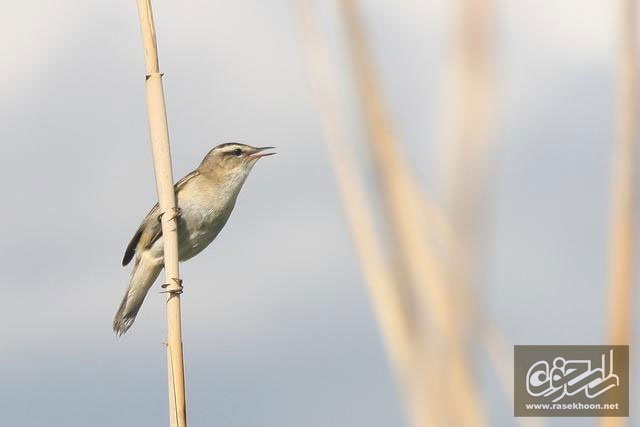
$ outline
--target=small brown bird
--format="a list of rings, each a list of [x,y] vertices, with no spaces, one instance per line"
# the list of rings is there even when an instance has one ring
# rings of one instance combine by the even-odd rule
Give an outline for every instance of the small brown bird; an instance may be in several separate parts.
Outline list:
[[[217,145],[204,158],[198,168],[181,179],[175,186],[176,200],[179,211],[178,224],[178,249],[180,261],[188,260],[199,253],[213,241],[225,225],[234,207],[239,193],[249,173],[259,158],[276,153],[264,151],[275,147],[255,147],[234,143]],[[132,325],[148,291],[163,268],[163,242],[159,208],[157,203],[147,215],[127,246],[122,263],[124,267],[136,256],[128,288],[113,321],[113,329],[118,336],[124,334]]]

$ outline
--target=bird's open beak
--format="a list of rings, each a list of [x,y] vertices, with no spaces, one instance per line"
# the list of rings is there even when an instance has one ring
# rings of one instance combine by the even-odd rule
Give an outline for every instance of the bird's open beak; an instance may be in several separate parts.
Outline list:
[[[275,152],[265,152],[263,151],[273,149],[276,147],[267,146],[269,147],[257,147],[255,148],[255,152],[247,156],[251,159],[256,159],[256,160],[262,157],[264,157],[276,154]]]

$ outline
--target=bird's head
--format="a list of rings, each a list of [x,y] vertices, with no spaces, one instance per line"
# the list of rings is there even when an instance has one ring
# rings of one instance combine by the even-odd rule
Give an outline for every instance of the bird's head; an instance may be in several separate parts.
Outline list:
[[[214,147],[204,158],[199,168],[202,172],[209,173],[219,176],[246,176],[257,161],[258,159],[275,154],[274,152],[266,152],[275,147],[255,147],[243,144],[235,143],[226,143]]]

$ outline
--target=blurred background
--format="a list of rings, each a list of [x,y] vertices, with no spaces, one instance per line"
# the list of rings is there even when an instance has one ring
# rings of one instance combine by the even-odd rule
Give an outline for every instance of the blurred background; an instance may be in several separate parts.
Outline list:
[[[598,425],[595,419],[514,419],[512,401],[513,344],[586,344],[631,343],[631,426],[638,401],[637,329],[630,328],[638,296],[634,285],[634,178],[636,127],[636,12],[633,1],[565,0],[561,2],[524,0],[197,1],[179,2],[156,0],[154,9],[176,180],[195,168],[209,148],[225,141],[277,146],[279,155],[260,161],[247,181],[228,225],[208,250],[181,267],[186,289],[182,299],[188,415],[191,425],[250,426]],[[4,2],[0,22],[0,98],[0,178],[4,184],[0,222],[0,264],[3,307],[0,311],[0,424],[10,426],[133,426],[166,424],[165,298],[153,287],[131,332],[116,340],[110,324],[128,281],[129,269],[119,267],[126,244],[156,198],[145,107],[143,55],[134,2],[67,1],[54,2]]]

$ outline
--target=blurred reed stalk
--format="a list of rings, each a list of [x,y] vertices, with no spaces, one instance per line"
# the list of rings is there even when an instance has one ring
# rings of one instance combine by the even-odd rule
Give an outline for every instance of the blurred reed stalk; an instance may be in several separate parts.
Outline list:
[[[503,391],[509,400],[513,402],[512,370],[508,369],[512,352],[511,347],[485,313],[480,312],[479,298],[483,295],[477,288],[483,262],[480,249],[482,244],[487,181],[492,170],[490,163],[495,137],[496,107],[497,103],[494,65],[495,15],[495,0],[459,0],[454,21],[453,54],[445,80],[443,145],[445,172],[443,181],[453,240],[446,258],[449,282],[458,304],[460,331],[455,335],[461,340],[460,344],[469,350],[480,341],[485,347],[490,361],[499,378]]]
[[[452,284],[450,271],[442,267],[450,264],[435,253],[433,242],[427,241],[428,231],[435,224],[427,223],[424,215],[425,197],[420,189],[408,163],[401,154],[402,150],[392,126],[390,116],[386,110],[360,16],[353,0],[342,0],[340,4],[351,50],[352,68],[370,138],[370,146],[375,167],[381,184],[380,188],[392,237],[392,249],[397,249],[404,269],[421,306],[419,313],[434,324],[436,333],[427,334],[423,331],[422,336],[418,337],[417,350],[423,352],[421,359],[427,366],[434,362],[426,356],[433,352],[424,351],[424,347],[437,348],[443,357],[438,369],[444,368],[448,374],[449,396],[444,402],[447,406],[439,417],[445,424],[471,426],[484,424],[485,415],[469,359],[470,349],[464,326],[460,323],[465,317],[465,308],[459,304],[469,297],[463,293],[457,293]],[[453,235],[460,240],[460,231],[454,228]],[[434,375],[433,371],[426,370],[423,374]],[[456,254],[447,253],[445,258]],[[426,206],[435,206],[431,202]],[[459,246],[455,241],[453,247]]]
[[[473,280],[478,276],[478,266],[483,264],[479,258],[479,246],[485,208],[482,203],[486,198],[486,185],[490,168],[489,161],[494,141],[496,93],[493,51],[495,21],[494,0],[458,0],[459,11],[455,26],[453,62],[448,71],[448,90],[445,96],[445,138],[447,159],[443,162],[447,167],[446,187],[447,207],[456,240],[452,248],[453,253],[447,258],[454,264],[447,266],[452,275],[454,290],[458,292],[465,307],[462,311],[467,317],[464,328],[475,323],[471,319],[476,316],[474,304],[464,298],[474,300]]]
[[[619,41],[616,80],[616,114],[611,187],[612,203],[610,230],[610,272],[609,295],[609,344],[630,345],[632,334],[632,305],[634,300],[633,283],[634,278],[633,263],[635,244],[635,205],[634,201],[636,193],[635,182],[636,177],[635,164],[637,154],[636,145],[638,134],[637,118],[638,114],[638,36],[637,17],[638,9],[636,0],[620,0],[619,5]],[[622,418],[604,418],[601,425],[609,427],[626,425],[626,420]]]
[[[176,216],[172,213],[177,212],[165,105],[162,78],[159,69],[155,28],[150,0],[138,0],[137,3],[144,50],[146,82],[147,105],[150,135],[159,203],[164,245],[164,263],[167,298],[168,341],[167,347],[170,423],[171,427],[186,427],[186,406],[182,338],[181,333],[180,296],[181,284],[179,273],[177,224]]]
[[[494,46],[496,22],[495,0],[458,0],[452,60],[447,76],[444,110],[445,115],[443,137],[445,158],[442,164],[447,165],[444,180],[447,210],[450,221],[452,243],[446,258],[449,283],[458,305],[460,331],[456,335],[469,352],[479,341],[485,348],[490,362],[499,380],[503,393],[513,405],[513,381],[512,348],[500,331],[481,309],[479,301],[484,293],[477,289],[481,277],[484,221],[486,207],[483,203],[487,198],[487,183],[493,170],[492,151],[495,144],[496,112],[498,102],[496,92]],[[542,425],[542,420],[533,418],[516,420],[521,425],[532,426]]]
[[[402,297],[377,235],[375,223],[367,198],[365,186],[357,173],[358,167],[348,147],[345,124],[339,112],[339,104],[331,71],[329,55],[314,17],[314,0],[298,0],[299,25],[310,78],[311,87],[316,101],[326,142],[352,238],[356,247],[361,267],[372,298],[374,309],[389,359],[397,381],[406,400],[412,397],[412,355],[411,308],[407,306],[407,299]],[[427,421],[423,420],[419,425],[428,425]]]
[[[383,217],[388,239],[386,255],[390,258],[391,267],[384,273],[385,287],[392,290],[396,317],[404,320],[395,322],[401,338],[400,351],[385,332],[383,311],[375,300],[382,294],[372,289],[372,294],[392,361],[402,374],[398,376],[405,392],[414,425],[484,425],[484,412],[472,380],[473,376],[462,340],[454,335],[460,331],[455,305],[441,261],[428,237],[438,236],[447,245],[451,239],[448,221],[436,204],[424,197],[401,150],[384,105],[362,27],[353,1],[339,1],[351,52],[352,68],[369,137],[368,142],[379,184],[378,190],[383,202]],[[362,218],[371,218],[363,184],[357,184],[358,190],[354,192],[355,175],[351,172],[357,169],[346,150],[344,123],[339,119],[338,106],[331,77],[329,55],[312,17],[312,2],[304,0],[301,4],[301,25],[312,83],[323,122],[327,142],[354,238],[368,281],[372,278],[372,269],[366,266],[367,262],[381,263],[382,250],[376,250],[375,256],[365,251],[363,241],[373,241],[378,233],[372,220],[367,219],[366,233],[360,223]]]
[[[610,232],[611,243],[610,254],[610,314],[609,339],[612,344],[629,344],[631,336],[631,313],[633,274],[633,261],[635,228],[634,219],[635,173],[636,144],[638,133],[637,123],[638,105],[638,80],[637,7],[636,0],[622,0],[620,14],[620,40],[618,53],[617,76],[615,136],[613,151],[612,179],[611,183],[612,205]]]
[[[444,274],[426,242],[427,228],[424,212],[425,207],[424,198],[411,171],[411,167],[403,156],[380,92],[361,22],[353,0],[340,0],[339,5],[346,31],[350,50],[351,67],[365,124],[365,128],[369,136],[367,140],[379,186],[379,190],[383,203],[383,212],[390,238],[389,253],[394,254],[395,267],[403,281],[400,286],[408,286],[424,305],[423,309],[429,307],[436,328],[441,334],[449,336],[455,328],[456,317],[449,309],[448,297],[444,280]]]

